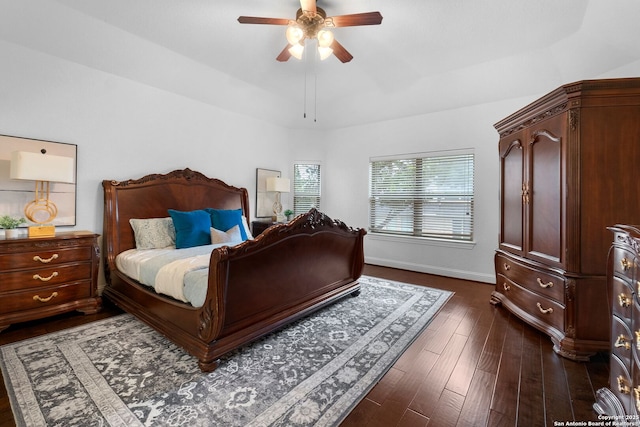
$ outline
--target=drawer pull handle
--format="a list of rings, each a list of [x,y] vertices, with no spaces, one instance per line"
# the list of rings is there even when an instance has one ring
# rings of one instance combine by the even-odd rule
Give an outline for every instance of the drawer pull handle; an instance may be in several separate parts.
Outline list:
[[[623,376],[618,376],[617,378],[618,388],[619,392],[623,394],[628,394],[630,393],[630,389],[625,380]]]
[[[541,304],[541,303],[538,302],[537,305],[538,308],[542,314],[549,314],[553,313],[553,308],[551,307],[544,309]]]
[[[33,257],[33,258],[34,261],[38,261],[45,264],[49,263],[54,260],[58,258],[60,256],[57,254],[53,254],[50,258],[44,259],[37,255]]]
[[[629,350],[631,346],[631,345],[628,339],[623,335],[619,335],[617,338],[616,342],[614,344],[615,347],[618,348],[624,347],[625,350]]]
[[[632,265],[631,261],[629,261],[625,256],[620,262],[623,271],[627,271]]]
[[[509,271],[511,267],[510,266],[509,264],[505,263],[503,264],[504,270]]]
[[[537,283],[543,288],[549,288],[553,287],[554,283],[551,281],[550,281],[547,283],[543,283],[541,279],[542,278],[537,278]]]
[[[625,294],[624,293],[620,293],[618,297],[619,305],[624,308],[629,307],[631,304],[631,298]]]
[[[43,302],[48,302],[53,298],[58,296],[58,294],[57,292],[53,292],[49,297],[45,298],[40,297],[39,295],[35,295],[33,298],[33,300]]]
[[[633,389],[634,393],[634,395],[635,405],[638,411],[640,411],[640,386],[638,386]]]
[[[33,276],[33,280],[34,279],[46,282],[57,276],[58,276],[58,272],[54,271],[51,275],[47,277],[43,277],[38,274],[36,274]]]
[[[506,291],[510,291],[511,288],[509,287],[511,286],[506,283],[503,283],[503,289]]]

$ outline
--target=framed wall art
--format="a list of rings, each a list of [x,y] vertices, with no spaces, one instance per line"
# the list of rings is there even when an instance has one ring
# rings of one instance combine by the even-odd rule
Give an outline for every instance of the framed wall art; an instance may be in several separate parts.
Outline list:
[[[281,172],[276,170],[262,169],[258,168],[256,171],[256,218],[263,218],[272,217],[275,215],[273,211],[273,205],[275,201],[276,194],[267,192],[266,189],[266,180],[270,177],[281,177]]]
[[[76,199],[77,145],[12,136],[0,135],[0,216],[7,215],[14,217],[25,217],[25,207],[36,198],[36,181],[29,179],[12,179],[11,174],[12,157],[16,163],[16,152],[21,154],[20,160],[32,158],[38,161],[40,156],[48,156],[62,161],[63,165],[69,169],[67,174],[68,178],[64,178],[64,182],[49,182],[49,200],[54,203],[57,209],[57,214],[50,224],[58,226],[72,226],[76,224]],[[52,171],[46,171],[48,163],[37,163],[36,169],[40,168],[45,176]],[[33,225],[28,223],[23,226]],[[14,163],[14,172],[16,167]]]

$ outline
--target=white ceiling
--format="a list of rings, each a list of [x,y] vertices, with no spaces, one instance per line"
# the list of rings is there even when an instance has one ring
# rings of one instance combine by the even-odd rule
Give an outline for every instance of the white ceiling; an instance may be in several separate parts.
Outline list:
[[[275,58],[286,44],[283,26],[238,24],[239,15],[294,18],[300,2],[293,0],[0,0],[0,40],[24,47],[229,110],[259,118],[285,127],[324,129],[349,126],[547,92],[566,82],[595,77],[640,60],[640,0],[317,0],[329,16],[380,10],[384,21],[378,26],[336,28],[333,34],[355,58],[345,65],[333,57],[321,62],[310,55],[305,61],[276,62]]]

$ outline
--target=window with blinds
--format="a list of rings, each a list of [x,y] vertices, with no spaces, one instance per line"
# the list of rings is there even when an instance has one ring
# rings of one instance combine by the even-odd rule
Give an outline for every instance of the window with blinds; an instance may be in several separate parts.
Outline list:
[[[321,183],[320,164],[307,164],[294,164],[294,180],[293,184],[294,190],[294,215],[298,215],[309,211],[313,207],[320,210]]]
[[[370,232],[375,233],[423,237],[462,241],[471,241],[473,237],[474,195],[474,153],[440,153],[428,154],[401,157],[372,159],[370,163]]]

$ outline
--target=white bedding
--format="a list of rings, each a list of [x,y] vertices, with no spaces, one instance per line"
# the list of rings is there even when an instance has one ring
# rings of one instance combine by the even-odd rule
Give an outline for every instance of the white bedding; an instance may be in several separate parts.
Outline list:
[[[208,270],[210,255],[214,248],[224,246],[224,244],[215,244],[182,249],[169,248],[159,249],[132,249],[123,252],[116,257],[116,266],[121,272],[143,284],[152,287],[158,292],[191,304],[195,307],[201,307],[206,297],[208,281]]]

